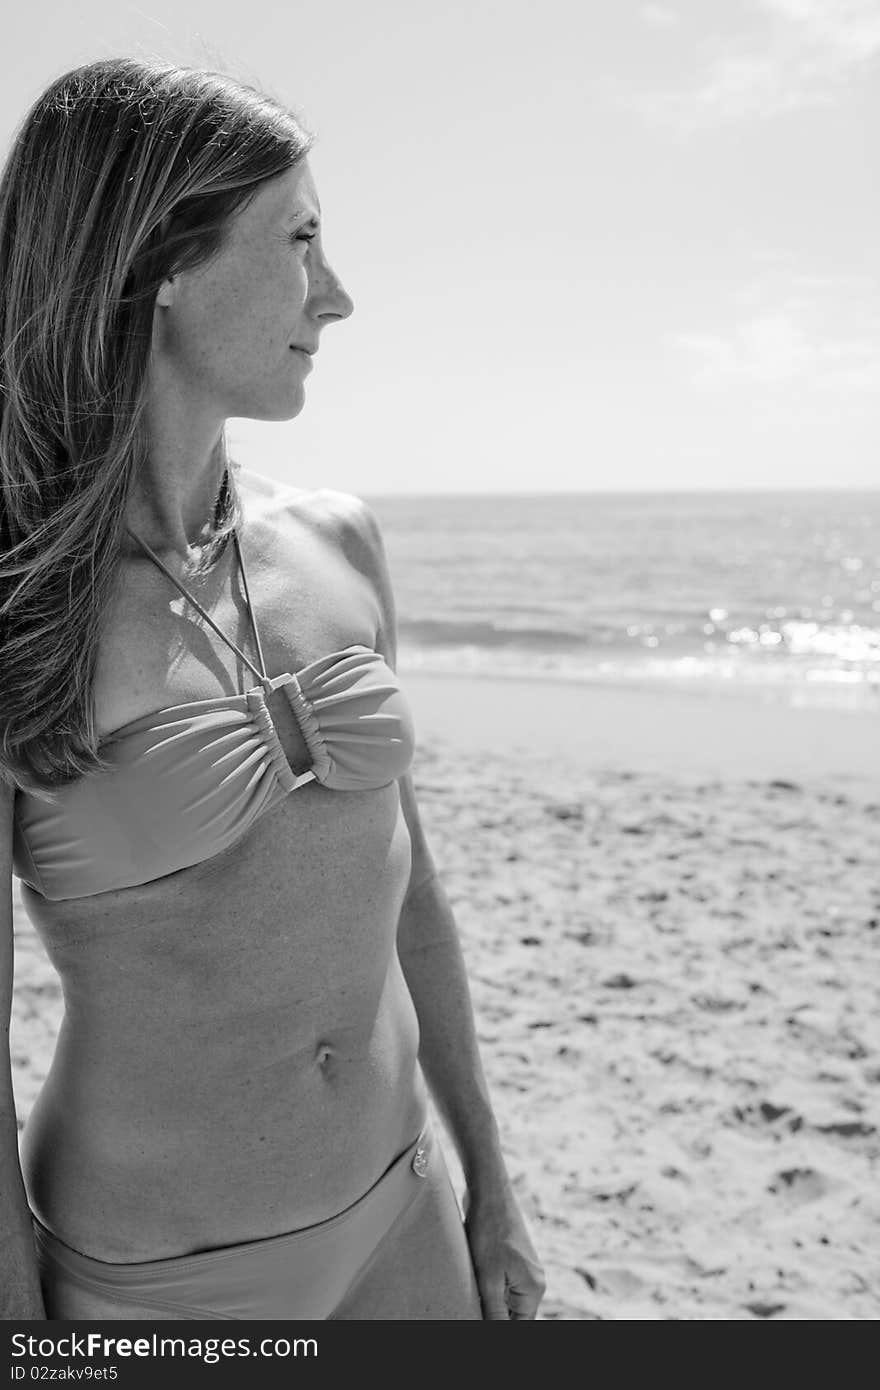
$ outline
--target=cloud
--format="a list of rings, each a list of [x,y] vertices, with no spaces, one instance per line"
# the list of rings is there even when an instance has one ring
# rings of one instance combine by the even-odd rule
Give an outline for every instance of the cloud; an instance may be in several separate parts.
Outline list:
[[[670,28],[676,26],[680,21],[679,15],[668,6],[656,3],[645,3],[639,7],[639,15],[646,25],[655,28]]]
[[[684,355],[694,382],[702,387],[719,388],[745,383],[769,386],[790,383],[813,389],[876,391],[880,385],[880,336],[832,340],[813,331],[789,313],[777,312],[758,315],[742,321],[725,334],[679,333],[667,339],[674,351]]]
[[[652,122],[666,125],[683,134],[723,122],[772,117],[801,108],[829,105],[880,61],[880,4],[875,0],[752,0],[751,5],[741,4],[742,17],[758,16],[762,31],[760,39],[733,38],[727,51],[712,58],[703,76],[685,90],[628,94],[628,104]]]
[[[791,380],[799,376],[812,361],[813,355],[810,345],[803,332],[784,314],[759,316],[741,323],[729,335],[687,334],[675,335],[672,340],[674,345],[690,354],[694,379],[698,383],[711,385],[737,380],[772,382]]]
[[[805,45],[824,50],[831,65],[837,70],[871,62],[880,53],[880,7],[875,0],[760,0],[761,7],[774,19],[790,27],[788,34]]]

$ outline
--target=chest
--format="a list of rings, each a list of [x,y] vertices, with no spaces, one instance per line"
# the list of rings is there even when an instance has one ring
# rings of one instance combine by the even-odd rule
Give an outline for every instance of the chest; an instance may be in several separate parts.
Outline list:
[[[162,708],[233,696],[259,685],[262,668],[271,677],[297,672],[313,660],[356,642],[373,647],[378,627],[377,601],[365,577],[320,538],[301,532],[295,539],[281,534],[260,537],[260,545],[244,545],[247,592],[232,544],[212,574],[185,586],[204,613],[150,559],[122,568],[118,591],[102,632],[93,692],[99,738]],[[296,773],[310,766],[306,743],[283,690],[267,695],[268,709],[287,760]]]

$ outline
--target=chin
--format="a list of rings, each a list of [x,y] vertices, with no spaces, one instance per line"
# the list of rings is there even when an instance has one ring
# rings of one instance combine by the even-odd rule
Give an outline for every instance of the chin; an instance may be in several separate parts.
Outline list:
[[[281,409],[276,413],[264,418],[280,422],[294,419],[300,414],[304,407],[305,403],[304,398],[295,403]]]
[[[231,412],[231,417],[249,419],[267,422],[281,422],[291,420],[297,417],[304,407],[305,403],[305,396],[301,393],[297,399],[270,403],[239,403],[239,407]]]

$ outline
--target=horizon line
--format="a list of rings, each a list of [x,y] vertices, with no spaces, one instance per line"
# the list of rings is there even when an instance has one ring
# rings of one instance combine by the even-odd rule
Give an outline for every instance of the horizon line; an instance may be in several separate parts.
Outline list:
[[[383,491],[364,490],[358,495],[377,498],[511,498],[603,496],[749,496],[762,495],[771,496],[807,494],[826,495],[880,495],[880,483],[875,487],[863,486],[830,486],[826,485],[792,486],[708,488],[703,487],[645,488],[524,489],[415,491],[411,490]],[[354,489],[339,489],[346,492]]]

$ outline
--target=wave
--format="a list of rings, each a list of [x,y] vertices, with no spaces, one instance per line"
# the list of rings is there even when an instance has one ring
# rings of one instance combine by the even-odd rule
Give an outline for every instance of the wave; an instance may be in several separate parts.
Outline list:
[[[585,636],[583,632],[555,626],[533,626],[518,622],[500,623],[485,619],[402,619],[398,623],[400,637],[414,645],[439,646],[477,646],[491,649],[498,647],[522,647],[547,651],[576,649],[585,647]]]
[[[628,653],[601,654],[584,651],[540,651],[508,646],[487,647],[474,644],[421,646],[402,639],[399,651],[399,671],[405,673],[450,674],[515,679],[548,680],[587,685],[642,687],[751,695],[799,706],[868,710],[880,708],[880,671],[876,666],[852,665],[845,667],[835,661],[819,662],[813,655],[762,660],[750,651],[731,647],[717,652],[662,656]]]
[[[398,628],[401,640],[416,648],[461,648],[506,649],[574,656],[580,653],[588,666],[598,651],[637,655],[650,651],[684,657],[717,659],[724,652],[728,658],[777,663],[784,658],[813,659],[820,665],[834,664],[845,670],[859,667],[880,669],[880,628],[856,622],[766,621],[763,615],[752,620],[724,621],[718,615],[724,610],[712,610],[713,623],[703,613],[684,622],[633,621],[633,614],[615,623],[587,623],[581,631],[552,622],[536,625],[526,621],[464,618],[399,619]]]

